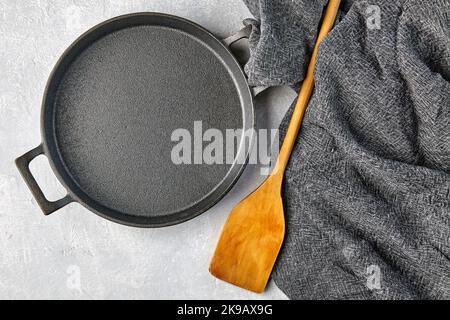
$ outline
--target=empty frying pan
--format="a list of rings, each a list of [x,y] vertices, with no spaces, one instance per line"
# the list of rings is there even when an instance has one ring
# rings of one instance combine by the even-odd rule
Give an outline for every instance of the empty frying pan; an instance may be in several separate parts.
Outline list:
[[[143,227],[158,227],[181,223],[202,213],[220,200],[237,180],[246,164],[236,160],[247,158],[249,148],[244,133],[239,136],[233,163],[178,165],[171,160],[172,143],[171,136],[176,128],[192,129],[195,121],[201,121],[203,132],[212,127],[223,132],[227,129],[246,131],[253,128],[254,122],[252,93],[241,67],[229,49],[229,44],[248,35],[248,27],[222,42],[202,27],[185,19],[161,13],[137,13],[114,18],[94,27],[82,35],[66,50],[53,69],[47,84],[42,104],[41,123],[42,144],[15,160],[18,168],[44,214],[49,214],[72,202],[78,202],[100,216],[122,224]],[[46,155],[54,172],[67,191],[67,196],[57,201],[47,200],[29,169],[29,163],[40,154]]]

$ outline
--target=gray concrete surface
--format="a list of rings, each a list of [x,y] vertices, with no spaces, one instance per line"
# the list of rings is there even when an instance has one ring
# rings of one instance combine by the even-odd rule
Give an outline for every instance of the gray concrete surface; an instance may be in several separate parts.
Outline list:
[[[199,217],[181,225],[159,229],[136,229],[115,224],[100,218],[77,204],[73,204],[45,218],[15,168],[12,160],[40,143],[39,115],[42,96],[47,78],[58,57],[75,38],[90,27],[106,19],[122,14],[141,11],[158,11],[179,15],[197,22],[222,37],[241,28],[241,20],[251,15],[241,1],[199,0],[168,1],[164,0],[103,0],[99,1],[75,0],[40,0],[26,1],[0,0],[0,299],[7,299],[254,299],[286,299],[283,294],[271,281],[265,294],[257,295],[217,280],[208,273],[208,265],[222,226],[232,207],[262,181],[257,166],[248,167],[239,182],[221,202]],[[263,93],[257,100],[256,107],[258,126],[264,128],[276,128],[294,95],[289,88],[276,88]],[[54,200],[65,194],[43,156],[33,162],[31,168],[49,198]]]

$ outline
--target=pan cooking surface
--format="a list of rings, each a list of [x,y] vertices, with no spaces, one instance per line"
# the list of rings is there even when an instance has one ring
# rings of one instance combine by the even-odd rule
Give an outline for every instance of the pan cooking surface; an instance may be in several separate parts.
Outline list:
[[[202,121],[203,132],[209,128],[217,128],[223,132],[227,129],[243,129],[243,108],[239,92],[232,75],[223,61],[210,47],[186,33],[172,28],[150,25],[141,25],[118,30],[95,41],[80,54],[67,69],[58,88],[54,104],[55,130],[59,152],[68,172],[80,188],[94,200],[106,207],[133,216],[163,216],[172,214],[196,204],[224,181],[231,165],[174,165],[171,160],[171,151],[176,142],[171,142],[171,133],[178,128],[184,128],[193,133],[194,121]]]

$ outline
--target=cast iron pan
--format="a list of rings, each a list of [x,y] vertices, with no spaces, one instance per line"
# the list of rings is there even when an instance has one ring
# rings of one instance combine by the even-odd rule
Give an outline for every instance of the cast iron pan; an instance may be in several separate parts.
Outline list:
[[[114,18],[96,26],[77,39],[65,52],[56,65],[48,81],[43,100],[41,124],[42,144],[16,160],[18,168],[44,213],[49,214],[72,202],[77,202],[103,217],[122,224],[143,227],[160,227],[179,223],[199,215],[220,200],[236,181],[246,163],[176,165],[171,160],[171,151],[174,146],[170,136],[175,129],[184,128],[193,133],[194,121],[202,121],[203,132],[210,128],[220,129],[225,134],[225,129],[252,129],[254,125],[252,94],[241,67],[227,46],[205,29],[194,23],[178,17],[156,13],[139,13]],[[46,154],[54,172],[67,191],[67,196],[57,201],[48,201],[29,170],[29,161],[41,154]],[[248,149],[245,136],[241,135],[237,142],[236,159],[247,159]],[[246,35],[243,30],[227,41],[232,42]]]

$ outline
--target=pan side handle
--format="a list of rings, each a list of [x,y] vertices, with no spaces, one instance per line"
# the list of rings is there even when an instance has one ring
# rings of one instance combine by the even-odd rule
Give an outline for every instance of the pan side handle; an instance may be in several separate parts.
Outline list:
[[[229,47],[236,42],[242,39],[248,39],[250,36],[252,30],[252,26],[250,25],[246,25],[246,26],[237,32],[230,36],[222,40],[225,44],[226,45]]]
[[[56,201],[49,201],[45,196],[31,172],[29,168],[29,165],[33,159],[42,154],[44,154],[43,146],[42,144],[37,147],[31,150],[15,160],[16,165],[20,173],[38,204],[45,215],[48,215],[72,202],[74,202],[73,198],[68,195]]]
[[[252,31],[252,25],[248,24],[247,23],[246,25],[244,20],[244,25],[245,25],[242,29],[230,36],[222,40],[223,42],[229,49],[231,52],[231,46],[238,41],[242,39],[249,39],[250,36]],[[267,86],[262,86],[252,87],[250,86],[251,91],[253,96],[255,97],[256,96],[260,93],[268,88]]]

